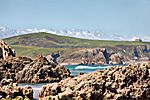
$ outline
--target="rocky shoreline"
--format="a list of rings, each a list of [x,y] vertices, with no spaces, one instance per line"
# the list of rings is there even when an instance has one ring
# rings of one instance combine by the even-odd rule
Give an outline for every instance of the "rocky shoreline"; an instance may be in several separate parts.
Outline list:
[[[40,92],[39,96],[39,100],[90,100],[99,100],[97,99],[105,100],[110,99],[114,100],[127,99],[131,99],[146,100],[150,99],[150,62],[146,62],[148,63],[143,63],[131,64],[127,66],[117,66],[105,69],[106,70],[100,70],[87,74],[80,75],[75,77],[69,77],[65,79],[63,79],[59,82],[55,82],[42,86],[42,90]],[[16,100],[24,100],[24,99],[28,100],[32,100],[33,98],[33,90],[30,86],[24,87],[18,86],[16,82],[15,84],[12,79],[2,79],[0,85],[0,95],[2,96],[1,100],[7,100],[11,98],[15,99]]]
[[[150,99],[150,62],[148,63],[138,64],[134,64],[126,66],[118,66],[110,68],[103,70],[99,70],[95,72],[78,76],[77,77],[64,79],[57,83],[53,83],[43,86],[39,96],[40,100],[107,100],[109,99],[114,100],[131,99],[146,100]]]

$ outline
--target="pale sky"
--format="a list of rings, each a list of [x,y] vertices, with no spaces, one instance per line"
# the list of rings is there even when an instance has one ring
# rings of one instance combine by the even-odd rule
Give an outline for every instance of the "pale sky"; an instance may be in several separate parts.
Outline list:
[[[108,33],[113,33],[124,34],[128,33],[141,34],[150,34],[150,0],[0,0],[0,25],[3,25],[12,28],[22,29],[27,28],[33,28],[37,27],[41,28],[68,29],[79,29],[92,30],[96,30]]]

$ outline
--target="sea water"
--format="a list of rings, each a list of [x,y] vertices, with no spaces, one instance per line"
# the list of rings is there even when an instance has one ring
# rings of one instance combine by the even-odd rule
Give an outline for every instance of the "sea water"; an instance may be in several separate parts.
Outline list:
[[[70,74],[75,76],[80,74],[81,73],[87,73],[92,72],[97,70],[101,70],[115,66],[126,66],[124,65],[67,65],[66,68],[70,70],[69,71],[72,73]]]
[[[92,72],[97,70],[101,70],[115,66],[121,66],[119,65],[67,65],[66,68],[69,69],[70,73],[71,71],[71,75],[75,76],[81,73],[87,73]],[[19,86],[31,86],[32,87],[34,92],[33,97],[34,95],[35,100],[38,100],[38,96],[41,89],[43,85],[45,85],[49,83],[44,83],[30,84],[22,83],[24,84],[19,84]],[[123,66],[125,65],[120,65]]]

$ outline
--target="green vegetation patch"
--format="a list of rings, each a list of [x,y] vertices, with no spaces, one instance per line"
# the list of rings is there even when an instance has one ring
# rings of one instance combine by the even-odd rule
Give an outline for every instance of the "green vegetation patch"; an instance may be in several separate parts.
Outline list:
[[[4,39],[8,44],[12,45],[16,45],[33,46],[47,48],[85,48],[86,46],[86,48],[90,47],[88,48],[95,47],[105,47],[110,46],[108,47],[123,46],[140,45],[150,44],[150,42],[140,42],[124,41],[119,41],[103,40],[92,40],[76,38],[65,36],[61,36],[48,33],[41,32],[39,33],[35,33],[23,35],[13,37],[5,39]]]

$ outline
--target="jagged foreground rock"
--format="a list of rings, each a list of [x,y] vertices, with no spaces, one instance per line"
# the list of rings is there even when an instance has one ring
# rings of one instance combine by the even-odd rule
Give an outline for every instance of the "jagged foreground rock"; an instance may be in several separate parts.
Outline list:
[[[21,83],[35,83],[52,82],[57,82],[64,78],[66,78],[70,76],[70,72],[63,66],[60,66],[56,64],[52,61],[48,61],[45,57],[41,56],[40,56],[33,60],[31,58],[23,57],[15,57],[0,61],[0,80],[2,80],[4,78],[9,79],[13,79],[14,82]]]
[[[36,59],[32,60],[31,58],[23,57],[15,57],[14,58],[15,54],[11,48],[3,41],[0,41],[0,82],[1,80],[0,87],[0,99],[3,100],[32,100],[33,98],[33,90],[30,86],[24,87],[18,86],[17,87],[17,83],[32,83],[54,82],[58,82],[61,80],[70,76],[70,72],[63,66],[60,66],[54,62],[52,58],[50,59],[47,58],[42,56],[38,56]],[[16,83],[14,82],[18,82]]]
[[[16,81],[16,77],[15,79],[16,73],[17,73],[22,70],[23,70],[23,69],[26,65],[31,63],[33,60],[31,58],[23,57],[11,57],[9,58],[8,58],[4,60],[0,60],[0,80],[2,80],[4,78],[9,79],[13,79],[13,81]]]
[[[70,72],[63,66],[60,66],[56,64],[52,61],[51,60],[49,61],[44,57],[42,56],[40,56],[33,60],[31,58],[23,57],[11,57],[0,61],[0,81],[1,79],[0,88],[0,99],[3,100],[13,100],[11,99],[18,100],[33,100],[33,89],[29,86],[25,87],[17,86],[17,83],[34,83],[53,82],[58,82],[61,80],[70,76]]]
[[[13,80],[11,79],[3,79],[0,84],[0,92],[1,98],[0,99],[3,100],[33,100],[33,89],[29,86],[24,87],[18,86],[18,84],[17,83],[13,83]]]
[[[124,67],[122,66],[118,66],[110,68],[103,70],[101,70],[88,74],[81,75],[73,78],[68,78],[63,80],[58,83],[53,83],[43,86],[41,91],[39,95],[40,100],[108,100],[112,99],[113,100],[132,99],[138,99],[140,100],[145,99],[149,100],[150,98],[150,63],[146,63],[142,64],[137,64],[129,65]]]
[[[19,71],[16,75],[16,82],[23,83],[41,83],[45,82],[43,83],[48,82],[59,82],[61,80],[70,76],[70,72],[63,66],[60,66],[56,64],[52,61],[51,62],[46,59],[45,57],[39,56],[39,57],[34,60],[34,61],[29,64],[26,65],[23,69],[24,70]]]

